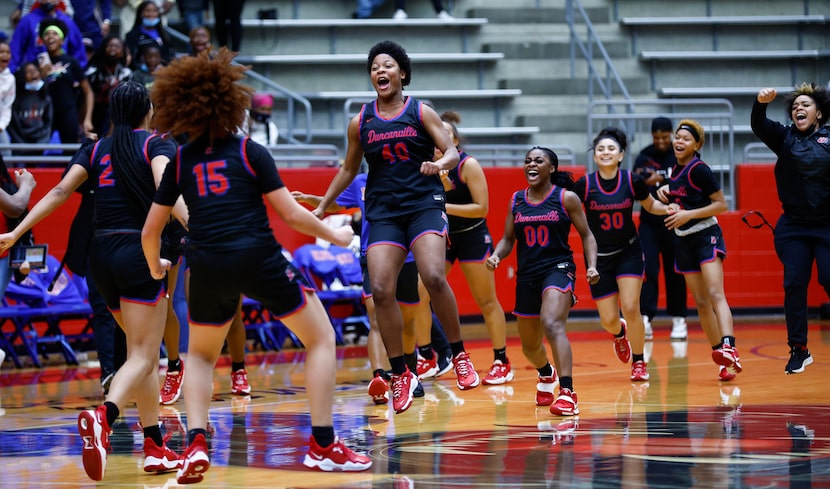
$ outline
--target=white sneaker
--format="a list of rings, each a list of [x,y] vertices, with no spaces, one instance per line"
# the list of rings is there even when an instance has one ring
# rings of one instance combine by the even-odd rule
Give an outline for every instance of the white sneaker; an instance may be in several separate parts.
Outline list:
[[[644,315],[642,316],[644,327],[644,337],[645,341],[653,341],[653,329],[648,316]]]
[[[454,17],[444,10],[441,10],[437,15],[437,19],[442,20],[449,21],[454,20]]]
[[[673,340],[683,340],[687,339],[687,326],[686,321],[684,317],[673,317],[672,320],[673,325],[670,337]]]
[[[406,12],[402,9],[399,9],[394,12],[392,19],[397,20],[404,20],[408,18],[408,16]]]

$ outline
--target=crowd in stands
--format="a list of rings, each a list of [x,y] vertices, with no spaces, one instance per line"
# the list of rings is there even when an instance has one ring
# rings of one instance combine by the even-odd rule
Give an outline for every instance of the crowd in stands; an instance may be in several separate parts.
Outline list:
[[[149,88],[153,85],[154,72],[178,56],[194,55],[212,48],[210,31],[204,26],[209,0],[199,0],[172,2],[165,0],[113,0],[120,9],[120,31],[111,28],[112,0],[23,0],[10,17],[14,32],[0,34],[0,144],[15,143],[41,144],[56,143],[70,144],[106,136],[110,127],[108,117],[109,97],[113,89],[126,80],[135,80]],[[266,144],[276,144],[278,132],[266,111],[273,107],[273,100],[262,94],[252,112],[248,128],[257,132],[257,140]],[[191,42],[187,52],[177,52],[166,29],[168,15],[177,3],[181,22],[177,24],[188,31]],[[228,36],[234,50],[238,50],[241,42],[241,30],[233,27],[239,23],[242,1],[239,10],[230,13],[229,25],[217,23],[216,31],[220,46],[228,45]],[[44,151],[16,150],[16,154],[37,155]],[[12,153],[5,149],[2,154],[8,156]]]

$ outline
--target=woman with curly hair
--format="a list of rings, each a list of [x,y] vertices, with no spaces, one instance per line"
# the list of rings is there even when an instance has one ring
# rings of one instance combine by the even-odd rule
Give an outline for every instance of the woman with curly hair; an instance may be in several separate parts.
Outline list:
[[[302,276],[284,256],[270,226],[262,195],[292,229],[345,246],[350,243],[353,233],[350,227],[331,229],[296,202],[282,182],[269,150],[247,138],[235,135],[243,122],[253,89],[238,83],[247,68],[232,64],[234,54],[224,48],[213,57],[206,53],[178,59],[157,73],[152,92],[153,99],[160,102],[154,121],[158,129],[176,136],[187,134],[188,142],[181,146],[175,164],[168,166],[142,232],[144,252],[153,277],[162,278],[171,264],[160,257],[160,236],[178,196],[183,196],[189,211],[190,249],[186,257],[191,273],[190,283],[188,369],[183,388],[188,419],[188,447],[183,465],[176,477],[180,484],[200,482],[210,465],[206,430],[212,390],[212,372],[243,294],[258,300],[296,334],[307,349],[306,375],[311,417],[310,447],[303,464],[317,470],[361,471],[371,467],[371,459],[353,452],[334,434],[332,413],[336,366],[334,330],[321,303]]]
[[[153,113],[148,93],[143,85],[127,80],[111,92],[110,111],[113,134],[79,150],[61,181],[42,198],[14,230],[0,236],[0,251],[9,248],[27,231],[68,200],[79,186],[89,179],[96,188],[94,206],[94,236],[90,250],[90,270],[98,287],[115,319],[125,332],[128,352],[126,363],[115,374],[104,403],[96,409],[82,411],[78,418],[78,428],[83,441],[82,458],[86,473],[92,480],[101,481],[105,473],[112,425],[124,409],[135,399],[144,436],[144,471],[158,473],[179,469],[182,460],[164,444],[158,422],[158,399],[159,381],[157,373],[160,348],[167,310],[167,281],[162,277],[151,277],[141,250],[140,231],[156,190],[156,183],[177,151],[175,143],[147,130]],[[181,203],[176,210],[177,217],[186,218],[185,207]]]
[[[412,67],[410,58],[401,46],[391,41],[383,41],[373,46],[368,55],[366,67],[377,95],[376,101],[364,105],[348,126],[348,146],[345,161],[338,171],[314,213],[321,218],[331,203],[344,191],[357,175],[364,155],[369,166],[366,188],[366,217],[372,223],[367,250],[368,269],[380,331],[391,364],[393,409],[398,414],[410,408],[418,382],[417,373],[407,368],[402,340],[403,320],[396,298],[396,283],[409,250],[414,255],[417,268],[430,297],[436,314],[450,342],[458,389],[465,390],[478,386],[481,381],[462,342],[457,303],[444,272],[447,232],[444,190],[438,175],[440,171],[454,168],[459,163],[459,156],[437,113],[423,102],[403,94],[403,88],[411,82]],[[444,156],[434,158],[436,146]]]
[[[735,344],[732,314],[726,299],[724,289],[723,260],[726,256],[726,249],[722,231],[716,216],[728,210],[723,192],[710,167],[701,160],[699,152],[705,141],[704,129],[698,121],[685,119],[678,123],[673,144],[677,165],[673,168],[669,182],[658,190],[659,199],[677,206],[672,206],[672,213],[665,219],[666,227],[675,232],[675,269],[684,276],[688,289],[693,295],[701,325],[712,347],[712,358],[719,367],[718,377],[722,381],[731,381],[742,371],[739,354]]]
[[[814,361],[807,347],[808,324],[807,319],[808,304],[807,297],[813,263],[817,265],[819,282],[830,296],[830,183],[830,155],[829,151],[830,129],[825,124],[830,116],[830,97],[825,89],[813,84],[801,84],[784,99],[792,125],[785,126],[766,117],[767,106],[778,96],[774,88],[763,88],[758,93],[751,113],[751,126],[753,131],[778,157],[774,170],[778,195],[784,210],[776,225],[774,235],[775,248],[784,269],[784,306],[790,351],[790,358],[785,368],[787,374],[800,373]]]

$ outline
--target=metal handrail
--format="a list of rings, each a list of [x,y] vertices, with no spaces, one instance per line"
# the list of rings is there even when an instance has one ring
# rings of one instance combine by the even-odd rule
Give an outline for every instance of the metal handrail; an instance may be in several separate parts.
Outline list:
[[[48,168],[65,168],[81,144],[46,144],[12,143],[10,144],[0,144],[0,152],[12,151],[12,155],[2,157],[6,164],[13,167],[29,165]],[[336,145],[326,144],[279,144],[265,146],[271,153],[278,167],[338,166],[342,159],[341,151]],[[41,154],[14,154],[21,152],[29,153],[41,151]],[[45,151],[53,154],[46,155],[42,154]]]
[[[683,118],[694,119],[701,123],[705,128],[710,124],[726,130],[707,135],[703,159],[720,177],[720,182],[731,209],[735,207],[734,122],[734,110],[731,101],[727,99],[664,99],[630,100],[617,100],[595,101],[589,104],[587,120],[587,140],[589,144],[598,130],[609,125],[616,126],[625,132],[629,140],[629,145],[639,137],[650,136],[650,123],[653,118],[660,116],[674,117],[676,122]],[[624,163],[628,169],[632,167],[636,151],[628,151]],[[622,114],[612,109],[614,105],[626,107],[626,113]],[[592,159],[588,157],[588,172],[593,171],[595,166]],[[596,109],[605,107],[604,111],[597,114]]]
[[[312,136],[312,109],[311,102],[300,94],[289,89],[277,83],[249,67],[245,74],[250,78],[256,80],[271,90],[286,98],[288,123],[286,128],[281,128],[280,134],[288,141],[295,144],[307,144],[311,142]],[[296,120],[301,113],[296,106],[298,104],[302,105],[304,109],[305,119],[305,133],[302,141],[294,137],[295,132]],[[167,25],[166,30],[173,38],[188,44],[190,39],[185,35]]]
[[[772,163],[776,162],[778,158],[776,154],[767,147],[765,143],[757,142],[749,143],[744,146],[742,153],[742,162],[749,163]]]
[[[578,0],[566,0],[565,19],[570,31],[570,61],[571,77],[575,79],[576,73],[575,63],[576,59],[576,48],[578,48],[587,64],[589,73],[588,84],[588,99],[591,103],[594,98],[594,81],[599,86],[605,99],[613,98],[613,84],[615,83],[622,97],[627,100],[632,99],[621,77],[615,67],[610,56],[596,32],[584,8]],[[607,80],[603,81],[594,63],[593,49],[594,45],[599,51],[605,65]],[[574,11],[579,13],[587,31],[587,38],[585,43],[580,39],[575,26]]]

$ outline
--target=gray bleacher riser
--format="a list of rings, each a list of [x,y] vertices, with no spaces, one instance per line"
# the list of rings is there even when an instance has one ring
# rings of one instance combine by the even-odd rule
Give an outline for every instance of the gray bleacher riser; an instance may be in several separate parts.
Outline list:
[[[246,55],[271,54],[310,54],[331,53],[333,48],[338,53],[367,53],[374,43],[385,40],[393,40],[412,52],[463,52],[465,48],[461,35],[462,27],[449,26],[443,27],[397,27],[391,25],[383,27],[375,26],[362,28],[358,27],[339,27],[334,30],[335,40],[333,44],[330,35],[330,28],[324,27],[302,28],[279,28],[248,27],[243,30],[243,47]],[[476,27],[466,26],[466,49],[470,52],[480,51],[476,38]]]
[[[372,90],[367,71],[362,64],[337,65],[334,67],[321,64],[317,65],[284,65],[276,66],[254,65],[255,70],[287,88],[297,91],[330,91],[353,90]],[[423,90],[497,88],[497,79],[485,69],[482,87],[479,87],[479,81],[475,63],[413,63],[412,87]]]
[[[538,8],[511,8],[509,2],[494,2],[499,8],[471,8],[467,16],[487,18],[494,24],[530,24],[535,23],[546,24],[565,23],[565,8],[542,7]],[[607,7],[586,7],[585,10],[592,22],[602,23],[611,21],[611,10]]]
[[[732,15],[789,15],[804,14],[805,0],[723,0],[694,0],[668,3],[663,0],[616,0],[619,17],[625,17],[692,16],[717,15],[721,16]],[[830,3],[826,0],[808,0],[809,13],[828,15],[830,11]],[[711,10],[707,12],[707,3]],[[609,4],[615,3],[609,0]]]
[[[534,42],[526,42],[520,43],[505,41],[497,42],[483,42],[481,48],[482,52],[499,52],[504,53],[506,58],[514,60],[521,59],[568,58],[570,51],[570,44],[566,41]],[[604,46],[611,57],[624,57],[628,55],[630,48],[630,43],[626,40],[621,39],[604,42]],[[593,52],[594,59],[601,59],[601,52]]]
[[[658,62],[656,81],[656,88],[678,86],[788,86],[793,84],[793,72],[795,82],[804,81],[825,84],[830,77],[830,64],[826,58],[821,60],[801,60],[793,64],[786,61],[775,60],[765,61],[742,61],[738,60],[703,62]]]
[[[715,47],[711,27],[696,26],[636,27],[636,47],[637,51],[648,50],[670,51],[675,50],[790,50],[799,49],[799,32],[801,36],[801,42],[804,49],[824,49],[828,47],[827,30],[829,25],[810,24],[802,26],[788,25],[739,26],[718,26],[716,45]]]
[[[548,80],[535,78],[534,79],[512,78],[508,80],[501,80],[499,83],[499,88],[514,88],[522,90],[523,95],[582,95],[587,96],[589,89],[588,78],[553,78]],[[644,93],[648,91],[650,84],[649,80],[647,76],[634,77],[624,78],[624,82],[630,93]],[[595,92],[599,90],[595,87]]]

